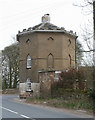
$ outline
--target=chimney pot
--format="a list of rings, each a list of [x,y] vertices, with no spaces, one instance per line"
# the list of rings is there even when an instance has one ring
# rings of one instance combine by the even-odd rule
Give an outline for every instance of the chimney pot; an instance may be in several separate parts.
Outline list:
[[[42,16],[42,21],[43,23],[50,22],[50,15],[48,14],[44,14],[46,15]]]

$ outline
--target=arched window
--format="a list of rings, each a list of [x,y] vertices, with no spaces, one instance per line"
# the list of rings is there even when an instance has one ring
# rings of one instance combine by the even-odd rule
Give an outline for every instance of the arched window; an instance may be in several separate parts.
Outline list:
[[[71,42],[70,38],[69,41],[68,48],[70,46]]]
[[[27,57],[27,68],[31,68],[31,56],[29,54]]]
[[[52,54],[50,53],[48,56],[48,61],[47,65],[48,63],[48,68],[53,68],[54,66],[54,58]]]
[[[69,56],[70,66],[71,68],[71,55],[69,53]]]

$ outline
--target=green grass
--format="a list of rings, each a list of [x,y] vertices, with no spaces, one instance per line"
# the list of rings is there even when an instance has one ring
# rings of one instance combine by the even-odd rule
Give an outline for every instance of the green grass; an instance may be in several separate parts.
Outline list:
[[[42,104],[55,107],[60,108],[75,109],[76,110],[77,108],[77,110],[81,109],[82,110],[86,110],[92,112],[93,112],[93,100],[89,99],[90,98],[85,97],[78,99],[80,98],[75,99],[77,98],[67,98],[61,97],[59,98],[45,98],[47,99],[41,98],[29,98],[25,101],[28,102],[38,104]]]

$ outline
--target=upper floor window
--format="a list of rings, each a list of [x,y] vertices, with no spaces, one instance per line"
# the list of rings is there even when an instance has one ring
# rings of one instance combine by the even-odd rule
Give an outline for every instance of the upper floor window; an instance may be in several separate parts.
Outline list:
[[[29,43],[30,41],[30,39],[28,39],[27,38],[26,43]]]
[[[71,42],[70,38],[69,41],[68,48],[70,46]]]
[[[54,38],[53,37],[49,37],[48,40],[54,40]]]
[[[71,59],[72,61],[71,56],[69,53],[69,57],[70,65],[71,68]]]
[[[27,68],[31,68],[31,56],[29,54],[27,57]]]
[[[48,68],[53,68],[54,66],[54,58],[52,54],[50,53],[48,56]]]

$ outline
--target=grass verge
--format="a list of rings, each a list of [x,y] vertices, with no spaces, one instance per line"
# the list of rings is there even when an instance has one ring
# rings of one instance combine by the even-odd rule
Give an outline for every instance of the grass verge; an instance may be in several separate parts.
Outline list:
[[[70,98],[61,97],[57,98],[44,98],[46,99],[42,98],[27,98],[26,102],[35,104],[39,104],[55,107],[60,108],[64,108],[76,110],[85,110],[91,112],[93,112],[93,100],[88,98],[89,97],[75,98]]]

